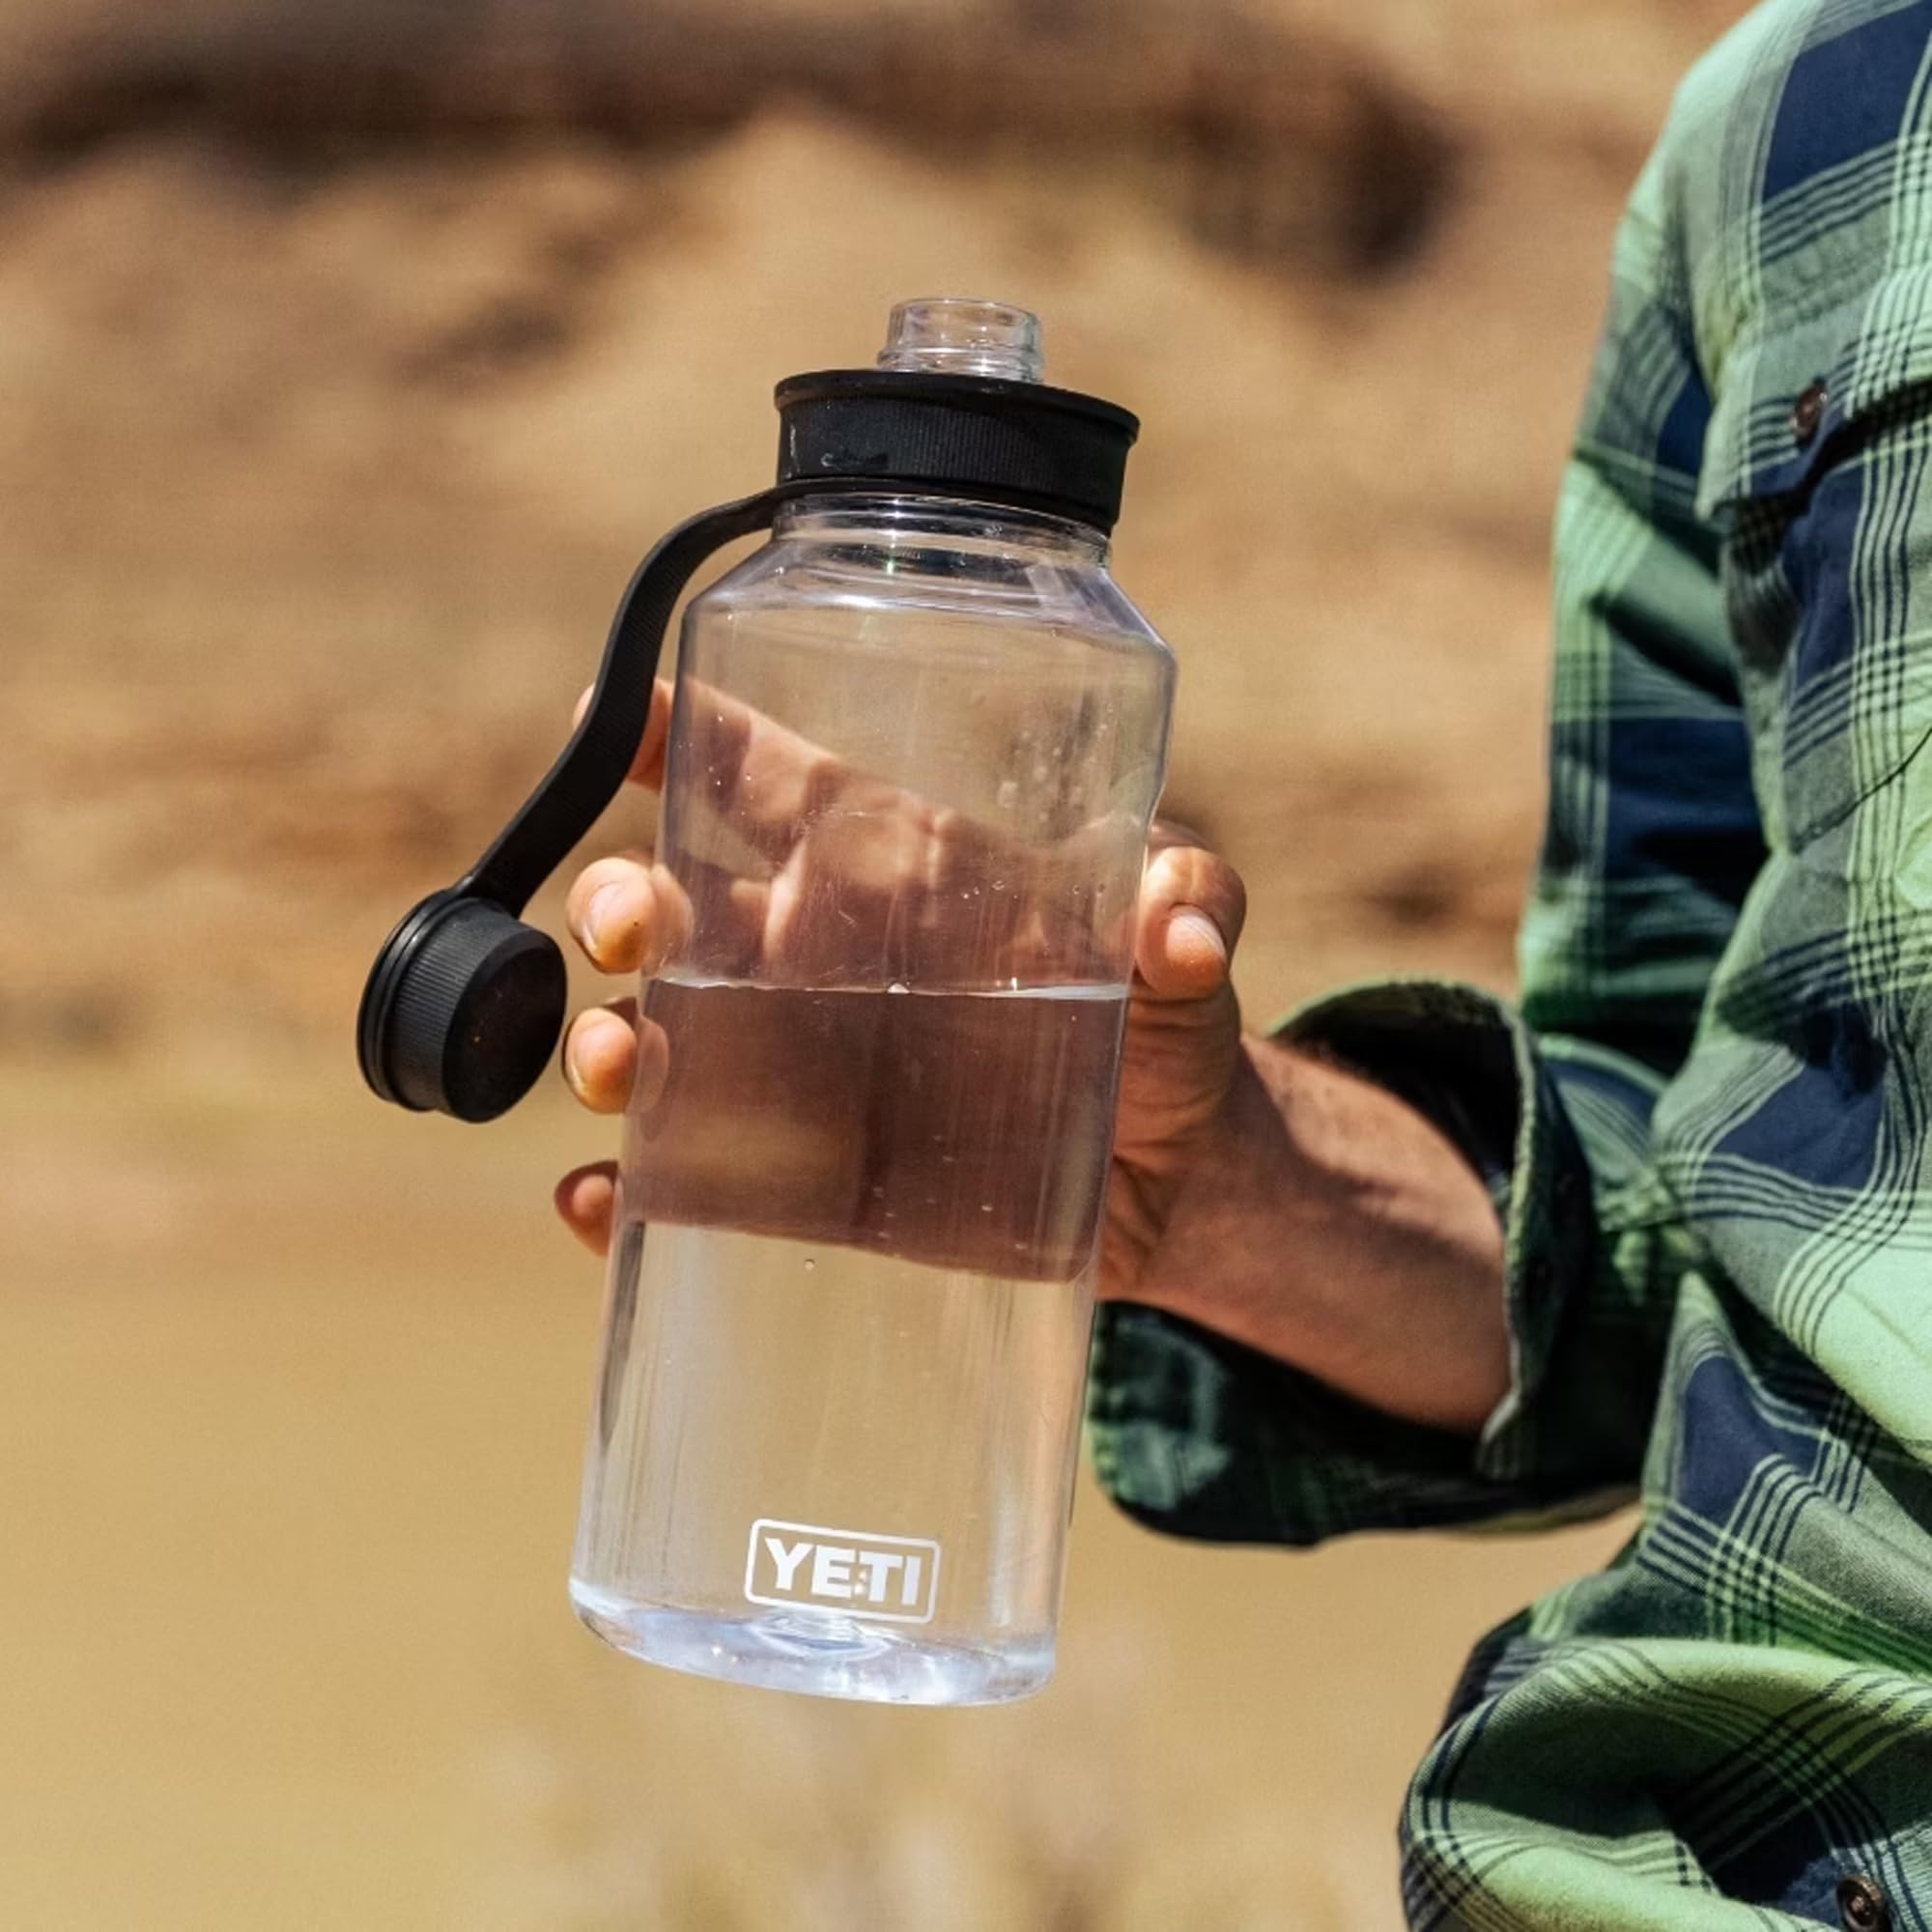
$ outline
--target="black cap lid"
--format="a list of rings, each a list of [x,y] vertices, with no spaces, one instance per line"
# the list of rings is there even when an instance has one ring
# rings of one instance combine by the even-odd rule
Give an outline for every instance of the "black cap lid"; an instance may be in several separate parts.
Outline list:
[[[849,479],[858,485],[945,486],[951,495],[982,488],[993,500],[1016,500],[1111,531],[1120,514],[1126,455],[1140,429],[1136,416],[1101,399],[1031,382],[975,375],[873,368],[795,375],[779,384],[775,397],[782,419],[777,480],[782,485],[808,478]]]
[[[413,908],[389,938],[366,985],[358,1020],[358,1055],[365,1079],[378,1094],[414,1111],[440,1110],[470,1122],[495,1119],[529,1090],[555,1049],[566,1010],[567,981],[563,959],[554,940],[489,901],[441,891]]]

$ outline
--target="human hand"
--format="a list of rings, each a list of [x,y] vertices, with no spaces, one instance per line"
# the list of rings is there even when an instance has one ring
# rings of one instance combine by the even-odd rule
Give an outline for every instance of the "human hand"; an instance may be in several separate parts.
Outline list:
[[[675,871],[645,851],[614,855],[587,866],[569,891],[566,922],[587,958],[608,974],[658,973],[646,1014],[626,999],[579,1014],[564,1038],[564,1077],[581,1102],[597,1114],[633,1110],[634,1137],[650,1144],[625,1176],[626,1211],[864,1246],[931,1263],[1009,1273],[1067,1275],[1085,1263],[1099,1208],[1081,1149],[1112,1141],[1099,1250],[1102,1293],[1133,1293],[1188,1174],[1208,1153],[1243,1052],[1228,965],[1245,915],[1239,876],[1179,825],[1155,824],[1135,903],[1066,918],[1066,879],[1094,872],[1094,845],[1120,837],[1119,826],[1089,827],[1055,848],[1022,850],[964,817],[843,764],[776,724],[714,696],[693,707],[691,756],[729,784],[732,827],[756,863],[712,864],[682,854]],[[894,1001],[838,993],[840,959],[883,961],[871,978],[935,983],[1032,984],[1118,980],[1131,957],[1117,1115],[1103,1118],[1118,1004],[936,995]],[[606,1160],[571,1172],[555,1189],[561,1217],[594,1250],[607,1249],[617,1210],[618,1164]],[[654,789],[663,783],[670,689],[661,684],[632,777]],[[678,1025],[686,1009],[728,984],[729,1023]],[[801,990],[787,1002],[760,989],[776,981]]]
[[[579,1100],[598,1114],[632,1110],[625,1173],[609,1160],[572,1171],[555,1189],[561,1217],[594,1250],[607,1250],[617,1212],[831,1242],[942,1266],[1065,1281],[1086,1264],[1099,1219],[1099,1293],[1155,1305],[1293,1365],[1368,1404],[1433,1426],[1475,1432],[1509,1384],[1501,1228],[1483,1182],[1440,1129],[1390,1092],[1284,1041],[1243,1036],[1228,966],[1245,916],[1244,889],[1235,870],[1179,825],[1156,823],[1132,902],[1068,911],[1070,879],[1132,875],[1132,863],[1095,864],[1119,826],[1088,825],[1060,845],[1021,851],[958,814],[851,768],[754,714],[708,693],[693,756],[744,831],[735,865],[680,853],[676,871],[642,852],[595,861],[571,887],[567,923],[591,961],[608,973],[654,973],[646,1015],[627,999],[580,1014],[565,1035],[564,1073]],[[662,785],[670,695],[660,688],[633,777]],[[990,998],[944,991],[1010,981],[1108,999]],[[1124,979],[1124,1044],[1114,1118],[1104,1106]],[[879,983],[902,976],[934,994],[880,999]],[[1103,1196],[1094,1182],[1101,1144],[1112,1146]],[[730,1001],[698,1020],[696,1001]]]

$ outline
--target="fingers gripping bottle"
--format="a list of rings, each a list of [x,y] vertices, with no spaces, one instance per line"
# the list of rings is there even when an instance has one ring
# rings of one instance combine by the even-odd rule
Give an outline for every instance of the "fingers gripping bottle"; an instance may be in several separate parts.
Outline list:
[[[552,1055],[562,1015],[561,961],[516,913],[613,792],[645,732],[657,641],[682,582],[723,541],[769,526],[770,541],[689,605],[666,739],[653,895],[661,960],[641,988],[637,1081],[625,1124],[607,1306],[571,1590],[582,1619],[622,1651],[686,1670],[820,1694],[930,1704],[998,1701],[1037,1690],[1050,1677],[1140,875],[1165,762],[1174,660],[1108,574],[1108,545],[1135,419],[1105,402],[1042,384],[1036,320],[998,302],[928,299],[899,306],[877,368],[806,375],[781,384],[778,487],[681,526],[644,562],[620,607],[590,709],[554,769],[470,875],[406,917],[372,972],[359,1032],[364,1073],[384,1096],[481,1120],[512,1104]]]

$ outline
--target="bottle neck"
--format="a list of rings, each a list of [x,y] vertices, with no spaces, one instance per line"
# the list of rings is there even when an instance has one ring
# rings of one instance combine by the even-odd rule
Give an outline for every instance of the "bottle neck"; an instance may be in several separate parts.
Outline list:
[[[924,495],[858,491],[810,497],[781,505],[773,522],[773,536],[789,541],[864,542],[888,548],[901,542],[923,548],[944,545],[969,549],[1022,550],[1071,564],[1105,565],[1109,550],[1107,537],[1094,526],[1042,511]]]

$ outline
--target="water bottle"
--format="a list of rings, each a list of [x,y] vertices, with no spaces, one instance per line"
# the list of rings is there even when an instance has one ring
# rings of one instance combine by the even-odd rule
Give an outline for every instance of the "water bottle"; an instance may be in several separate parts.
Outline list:
[[[900,304],[876,368],[802,375],[780,384],[781,460],[776,489],[682,525],[642,565],[619,610],[590,709],[555,768],[476,868],[404,919],[373,971],[358,1030],[364,1074],[385,1098],[479,1120],[503,1111],[550,1059],[563,1014],[560,957],[515,915],[613,791],[641,741],[660,636],[683,581],[724,540],[768,526],[769,541],[687,608],[665,750],[656,864],[667,954],[640,988],[639,1074],[625,1123],[606,1312],[570,1593],[582,1618],[619,1650],[679,1669],[818,1694],[933,1705],[996,1701],[1037,1690],[1051,1675],[1139,884],[1148,826],[1163,780],[1174,660],[1107,571],[1133,417],[1097,399],[1043,385],[1036,319],[1004,303],[942,299]]]

